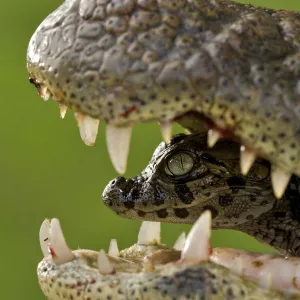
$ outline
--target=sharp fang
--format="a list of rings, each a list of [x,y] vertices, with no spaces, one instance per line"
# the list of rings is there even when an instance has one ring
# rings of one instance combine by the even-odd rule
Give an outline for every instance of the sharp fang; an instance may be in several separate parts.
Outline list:
[[[118,257],[119,255],[119,251],[117,241],[116,239],[112,239],[110,242],[108,253],[108,255]]]
[[[211,212],[207,210],[202,214],[193,226],[187,237],[185,245],[182,251],[181,256],[182,260],[186,262],[196,262],[207,261],[209,257],[210,251],[211,224]]]
[[[254,151],[248,149],[244,146],[241,146],[240,151],[240,161],[241,173],[245,176],[247,175],[250,169],[256,158],[256,155]]]
[[[60,113],[60,117],[63,119],[64,119],[67,112],[68,108],[67,106],[63,104],[59,104]]]
[[[161,131],[162,136],[164,141],[167,143],[171,140],[172,134],[173,122],[171,121],[161,121],[163,122],[159,122],[159,124]]]
[[[80,126],[82,123],[84,119],[85,115],[81,114],[83,113],[75,112],[74,115],[75,118],[78,126]]]
[[[79,124],[80,134],[81,138],[85,144],[89,146],[93,146],[95,142],[98,132],[99,120],[92,118],[88,116],[85,116],[82,121],[80,125]]]
[[[283,195],[290,180],[292,174],[290,174],[282,170],[278,169],[272,169],[271,174],[271,180],[273,188],[274,193],[277,199],[280,199]]]
[[[98,254],[98,258],[97,263],[99,272],[102,274],[109,274],[113,273],[114,269],[103,249],[101,249]]]
[[[106,131],[106,136],[108,151],[113,165],[117,172],[121,174],[124,174],[126,170],[128,154],[129,154],[130,141],[132,129],[132,127],[115,127],[107,124]]]
[[[48,101],[50,97],[50,94],[47,87],[45,86],[43,87],[41,87],[39,93],[40,97],[45,101]]]
[[[39,237],[41,249],[43,253],[44,257],[48,256],[49,254],[48,250],[49,244],[50,223],[49,219],[45,219],[47,220],[44,220],[40,228],[39,235]]]
[[[157,222],[143,221],[138,235],[138,244],[147,245],[160,244],[160,222]]]
[[[218,131],[214,129],[209,129],[208,131],[208,135],[207,139],[208,147],[211,148],[214,146],[221,137],[221,133]]]
[[[50,253],[52,256],[53,261],[57,264],[63,264],[68,262],[74,259],[75,257],[74,255],[67,245],[65,241],[64,235],[63,235],[59,221],[60,220],[53,218],[55,219],[52,219],[50,224],[50,228],[49,241]]]
[[[182,232],[177,239],[173,247],[173,249],[180,251],[182,251],[185,245],[186,241],[186,236],[185,232]]]

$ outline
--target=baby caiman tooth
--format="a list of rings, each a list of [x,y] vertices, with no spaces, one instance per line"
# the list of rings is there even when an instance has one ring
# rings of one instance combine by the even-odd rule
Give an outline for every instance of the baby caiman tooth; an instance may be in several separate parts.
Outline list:
[[[210,148],[212,148],[217,142],[221,137],[221,133],[217,130],[213,129],[209,129],[208,132],[207,141],[209,149]]]
[[[174,244],[173,249],[180,251],[182,251],[185,245],[186,241],[186,236],[185,232],[182,232],[177,239]]]
[[[68,108],[67,106],[63,104],[59,104],[60,116],[63,120],[64,119],[67,112]]]
[[[47,256],[49,255],[48,247],[49,249],[49,243],[50,225],[50,221],[49,219],[45,219],[42,224],[40,228],[39,234],[39,238],[41,249],[45,258]]]
[[[292,174],[289,173],[280,169],[274,168],[272,168],[271,175],[271,180],[273,188],[274,194],[278,200],[279,199],[280,199],[283,195],[286,189],[292,175]]]
[[[101,249],[98,254],[97,264],[99,272],[102,274],[110,274],[114,272],[114,269],[103,249]]]
[[[111,239],[108,252],[108,255],[118,257],[119,255],[119,251],[117,241],[116,239]]]
[[[241,173],[245,176],[247,175],[250,169],[256,158],[257,157],[255,152],[249,149],[242,145],[240,149],[240,163]]]
[[[172,135],[173,123],[172,121],[158,121],[160,128],[163,139],[167,144],[171,139]]]
[[[138,244],[147,245],[160,244],[160,238],[161,240],[160,231],[161,227],[160,226],[160,222],[143,221],[138,235]]]
[[[108,150],[112,163],[117,172],[121,174],[125,173],[127,165],[127,160],[129,152],[131,135],[132,131],[132,127],[117,127],[110,125],[106,125],[106,138]]]
[[[49,246],[49,251],[52,257],[53,261],[57,264],[63,264],[73,260],[75,257],[71,250],[69,248],[66,242],[58,219],[54,218],[55,219],[52,219],[50,223]]]
[[[95,142],[96,138],[98,134],[99,120],[92,118],[88,116],[85,116],[79,126],[80,134],[81,138],[85,144],[89,146],[93,146]]]
[[[185,262],[195,262],[208,261],[211,249],[210,247],[211,227],[212,220],[211,213],[208,209],[202,214],[193,226],[188,235],[186,241],[184,248],[181,254],[181,259]]]

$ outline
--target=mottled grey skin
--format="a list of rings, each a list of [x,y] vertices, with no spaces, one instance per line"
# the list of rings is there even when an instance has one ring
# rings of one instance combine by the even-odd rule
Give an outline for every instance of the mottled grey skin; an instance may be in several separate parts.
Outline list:
[[[108,257],[115,270],[114,274],[102,275],[97,269],[97,252],[89,250],[74,250],[75,259],[70,262],[60,265],[54,264],[50,255],[43,259],[38,268],[38,276],[40,285],[47,298],[53,300],[61,300],[66,299],[75,300],[79,299],[94,300],[178,300],[184,300],[188,299],[195,300],[230,300],[234,299],[253,300],[265,300],[272,299],[276,300],[291,299],[297,299],[297,296],[270,290],[260,287],[257,283],[237,275],[222,266],[209,262],[203,262],[195,264],[179,262],[180,252],[173,250],[162,245],[146,246],[136,244],[131,247],[122,251],[119,258]],[[149,263],[145,265],[145,257]]]
[[[274,247],[283,253],[289,255],[300,256],[300,204],[299,177],[293,176],[283,198],[279,202],[273,194],[270,179],[270,164],[264,160],[256,160],[247,176],[240,174],[239,147],[237,143],[225,140],[220,141],[212,148],[207,147],[206,135],[200,134],[187,135],[181,134],[176,136],[167,144],[163,142],[156,149],[150,162],[143,172],[135,178],[129,179],[119,177],[111,181],[105,189],[103,195],[103,202],[119,215],[127,218],[154,221],[193,224],[206,209],[211,210],[213,219],[213,228],[219,229],[226,228],[241,230]]]
[[[67,0],[40,25],[30,41],[27,57],[27,65],[31,80],[38,88],[47,87],[53,99],[78,111],[117,126],[126,126],[141,122],[157,120],[164,121],[175,120],[189,112],[196,112],[196,118],[205,117],[210,126],[217,127],[271,162],[274,167],[300,176],[300,14],[296,12],[259,8],[249,5],[239,4],[226,0],[76,0]]]

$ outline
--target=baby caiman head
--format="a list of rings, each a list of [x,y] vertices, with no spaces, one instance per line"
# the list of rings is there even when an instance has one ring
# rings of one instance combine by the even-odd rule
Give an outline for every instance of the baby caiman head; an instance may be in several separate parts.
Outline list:
[[[204,210],[212,211],[213,226],[220,228],[231,228],[260,216],[273,208],[276,199],[273,195],[270,180],[270,166],[268,162],[263,160],[257,160],[246,177],[242,175],[239,168],[239,144],[229,141],[221,141],[213,148],[208,148],[205,134],[186,135],[181,134],[173,137],[171,141],[167,144],[163,142],[157,147],[149,164],[141,174],[134,178],[130,179],[119,177],[111,181],[105,189],[103,195],[103,202],[121,216],[134,219],[151,220],[166,222],[185,223],[194,223]]]

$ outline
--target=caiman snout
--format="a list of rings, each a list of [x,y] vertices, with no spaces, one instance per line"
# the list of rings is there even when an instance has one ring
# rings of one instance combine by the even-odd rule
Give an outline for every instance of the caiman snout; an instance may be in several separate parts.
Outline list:
[[[123,177],[117,177],[109,182],[104,191],[102,197],[103,197],[103,201],[105,205],[110,206],[123,207],[127,209],[134,208],[134,203],[133,199],[130,195],[132,190],[134,186],[134,180],[132,179],[126,179]]]

